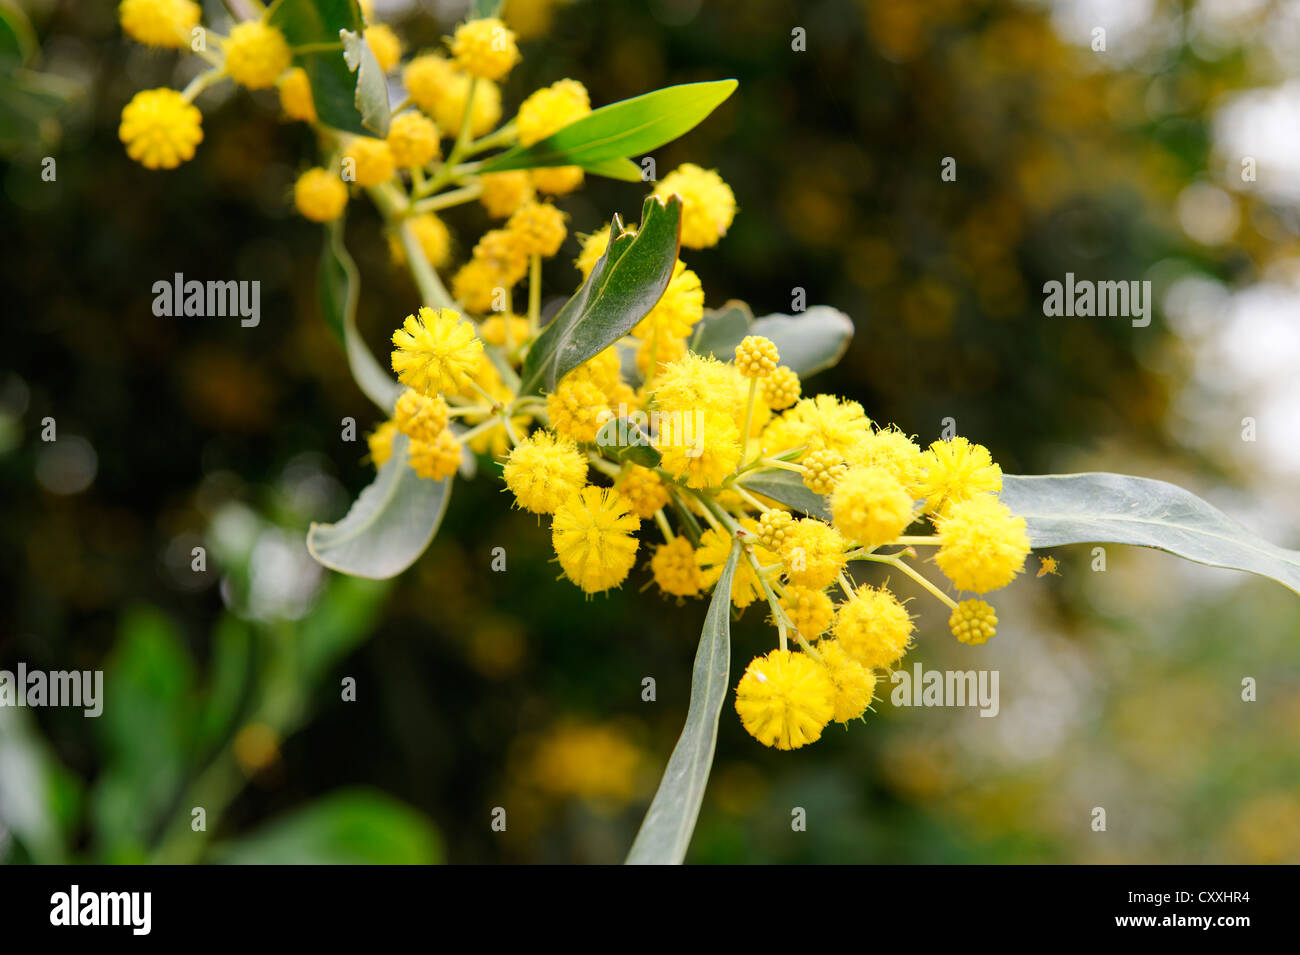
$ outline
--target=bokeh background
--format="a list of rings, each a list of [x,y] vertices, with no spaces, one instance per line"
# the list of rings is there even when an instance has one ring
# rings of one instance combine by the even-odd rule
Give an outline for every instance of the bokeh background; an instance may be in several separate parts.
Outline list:
[[[389,584],[342,579],[313,564],[302,543],[308,521],[337,519],[372,475],[363,443],[341,441],[341,418],[376,424],[315,304],[319,229],[291,214],[290,183],[313,158],[309,132],[280,119],[275,98],[222,88],[201,97],[206,138],[193,162],[166,174],[130,163],[115,136],[120,107],[141,87],[183,84],[193,66],[123,41],[110,2],[21,0],[42,42],[41,68],[78,92],[30,126],[2,130],[0,264],[5,300],[0,399],[0,668],[105,668],[109,705],[98,721],[67,710],[0,710],[0,860],[618,862],[627,850],[682,723],[703,602],[664,603],[637,571],[620,593],[591,601],[557,578],[544,525],[509,508],[494,479],[458,483],[440,536],[413,569]],[[684,160],[718,169],[736,190],[741,212],[719,248],[686,256],[713,307],[743,297],[759,313],[789,311],[794,288],[853,316],[858,333],[843,363],[809,385],[849,396],[928,443],[948,416],[1014,474],[1113,469],[1181,482],[1281,545],[1300,543],[1300,5],[1279,0],[573,0],[508,0],[506,18],[525,40],[505,101],[566,75],[585,82],[597,106],[672,83],[736,76],[740,90],[702,126],[654,155],[661,174]],[[874,717],[792,754],[762,749],[724,708],[715,767],[690,862],[1300,862],[1300,599],[1275,583],[1135,549],[1108,548],[1106,572],[1080,547],[1058,549],[1059,577],[1027,574],[999,595],[1000,634],[982,649],[955,644],[937,607],[921,603],[915,663],[1000,670],[1001,713],[877,705]],[[347,242],[362,271],[361,326],[376,349],[418,296],[389,256],[376,216],[354,207]],[[262,325],[153,317],[151,284],[174,274],[262,281]],[[1081,278],[1151,280],[1157,304],[1153,323],[1043,317],[1041,286],[1071,270]],[[465,4],[375,0],[376,14],[417,50],[449,32]],[[643,188],[595,180],[563,204],[575,232],[593,231],[615,211],[635,220]],[[733,626],[734,673],[772,638],[753,611]],[[563,296],[576,286],[575,238],[547,271],[548,291]],[[469,207],[448,218],[471,243],[484,219]],[[209,548],[208,572],[190,572],[191,547]],[[508,572],[489,572],[494,546],[507,548]],[[207,833],[191,831],[191,807],[207,808]],[[57,420],[58,442],[39,440],[44,417]],[[657,679],[658,701],[641,701],[643,677]],[[791,832],[792,808],[807,810],[807,832]],[[943,157],[956,158],[956,182],[939,180]],[[43,157],[57,159],[57,181],[40,180]],[[1258,681],[1258,701],[1240,700],[1244,677]],[[1095,806],[1107,809],[1107,832],[1090,828]],[[491,829],[493,807],[507,809],[506,832]],[[339,700],[346,677],[357,680],[356,702]]]

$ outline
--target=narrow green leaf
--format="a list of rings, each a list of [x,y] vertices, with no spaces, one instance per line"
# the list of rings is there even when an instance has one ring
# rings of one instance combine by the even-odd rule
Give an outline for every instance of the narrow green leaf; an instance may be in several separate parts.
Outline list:
[[[28,18],[20,6],[13,0],[0,0],[0,68],[7,71],[26,65],[37,52],[38,46],[35,33]]]
[[[345,517],[336,524],[312,523],[307,534],[307,546],[310,553],[319,563],[334,570],[354,576],[376,579],[390,579],[405,570],[423,553],[434,536],[446,510],[451,488],[451,478],[440,481],[421,479],[408,463],[408,439],[399,433],[394,439],[391,454],[372,483],[362,491]]]
[[[830,515],[826,498],[812,491],[804,484],[800,475],[787,470],[771,469],[747,473],[740,478],[740,482],[745,489],[784,504],[809,516],[829,521]]]
[[[596,110],[530,146],[517,146],[488,160],[482,168],[483,173],[553,166],[577,165],[587,169],[612,160],[643,154],[683,135],[703,120],[736,89],[737,80],[727,80],[677,85],[609,105]]]
[[[324,245],[318,271],[318,290],[321,308],[330,327],[343,343],[351,371],[359,387],[381,410],[390,415],[402,388],[374,358],[358,332],[355,321],[359,287],[359,276],[355,265],[343,243],[343,220],[335,220],[326,227]]]
[[[729,688],[731,591],[733,578],[740,555],[740,546],[734,542],[728,560],[716,584],[703,628],[693,670],[691,694],[685,726],[671,756],[662,780],[626,860],[627,864],[680,864],[684,859],[698,816],[716,748],[719,717]]]
[[[390,113],[387,80],[370,46],[361,34],[345,30],[341,32],[344,48],[344,60],[350,71],[357,73],[357,80],[354,97],[354,104],[361,116],[363,125],[376,136],[385,137],[388,132]]]
[[[499,17],[505,0],[473,0],[470,10],[469,19],[478,19]]]
[[[344,55],[344,43],[340,32],[345,30],[360,35],[363,29],[361,14],[356,0],[277,0],[267,14],[268,22],[280,29],[295,52],[293,62],[304,69],[309,80],[316,110],[321,122],[340,130],[360,135],[374,135],[365,124],[359,107],[359,78],[349,67]],[[374,95],[373,82],[366,98]]]
[[[588,164],[584,168],[588,173],[622,181],[633,182],[644,181],[641,169],[636,163],[626,158],[617,158]]]
[[[1300,551],[1284,549],[1257,536],[1202,499],[1181,487],[1161,481],[1119,474],[1095,473],[1031,476],[1005,475],[1001,499],[1013,512],[1026,518],[1033,547],[1048,547],[1078,543],[1117,543],[1155,548],[1206,565],[1246,571],[1275,580],[1300,594]]]
[[[665,204],[651,195],[644,202],[641,224],[635,236],[624,232],[621,221],[616,215],[610,228],[614,238],[579,291],[570,299],[532,345],[523,367],[521,394],[533,393],[543,385],[551,392],[563,376],[625,335],[654,307],[670,281],[677,257],[680,224],[681,202],[675,195]]]

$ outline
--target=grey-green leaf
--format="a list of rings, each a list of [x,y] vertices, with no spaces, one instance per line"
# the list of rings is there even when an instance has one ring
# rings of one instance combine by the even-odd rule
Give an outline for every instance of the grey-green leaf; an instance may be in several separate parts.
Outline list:
[[[326,227],[324,245],[318,273],[318,289],[322,311],[330,327],[342,340],[353,376],[361,390],[386,414],[391,414],[401,387],[384,369],[371,353],[358,332],[355,321],[359,287],[358,272],[342,241],[343,229],[342,220],[336,220]]]
[[[612,240],[583,285],[540,334],[527,355],[522,374],[521,394],[533,393],[543,385],[552,392],[560,378],[628,333],[657,303],[671,279],[677,258],[681,209],[680,200],[674,196],[666,204],[651,195],[644,202],[641,225],[635,235],[624,233],[620,219],[616,215],[611,226]]]
[[[1120,474],[1095,472],[1063,475],[1027,476],[1005,475],[1001,499],[1013,512],[1026,518],[1033,547],[1048,547],[1078,543],[1115,543],[1151,547],[1203,564],[1245,571],[1274,579],[1300,594],[1300,552],[1277,546],[1257,536],[1202,499],[1180,487],[1166,482]]]
[[[743,475],[740,481],[744,488],[752,492],[782,503],[811,517],[829,521],[830,513],[826,498],[812,491],[804,484],[800,475],[790,471],[773,469],[753,472]]]
[[[387,81],[385,75],[368,43],[361,34],[344,29],[341,33],[344,48],[344,58],[349,70],[358,74],[353,102],[361,116],[363,125],[377,137],[385,137],[388,132],[390,116]]]
[[[695,659],[690,700],[685,726],[671,756],[662,780],[626,860],[627,864],[679,864],[683,861],[695,827],[715,752],[720,713],[729,688],[730,638],[729,630],[732,581],[740,554],[739,544],[733,544],[729,557],[715,586]]]
[[[737,80],[725,80],[677,85],[602,107],[575,121],[542,140],[529,146],[517,146],[485,161],[482,172],[496,172],[554,166],[578,166],[606,175],[608,161],[643,154],[683,135],[703,120],[736,89]]]
[[[826,306],[814,306],[795,316],[775,314],[753,319],[745,302],[732,301],[720,309],[707,313],[697,326],[691,341],[691,349],[698,354],[714,356],[723,361],[731,360],[735,348],[746,335],[764,335],[777,345],[783,364],[805,377],[835,365],[842,358],[850,343],[854,332],[854,323],[845,313]]]
[[[361,492],[344,518],[336,524],[311,523],[307,537],[308,550],[319,563],[334,570],[354,576],[376,579],[390,579],[405,570],[423,553],[435,534],[446,510],[451,488],[451,478],[438,481],[419,478],[408,462],[408,438],[399,433],[394,439],[390,456],[373,482]]]
[[[609,419],[600,429],[596,436],[596,445],[606,451],[611,453],[620,461],[626,461],[650,468],[658,467],[663,455],[651,443],[650,435],[634,420],[614,417]]]

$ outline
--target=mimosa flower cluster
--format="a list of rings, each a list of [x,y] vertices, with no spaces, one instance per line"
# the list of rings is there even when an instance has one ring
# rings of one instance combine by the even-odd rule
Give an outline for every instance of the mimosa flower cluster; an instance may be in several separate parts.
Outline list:
[[[390,365],[402,388],[390,418],[369,434],[369,451],[377,468],[389,462],[401,434],[410,466],[424,480],[455,476],[469,452],[497,460],[516,506],[547,521],[562,575],[589,595],[607,591],[644,571],[665,596],[678,601],[710,595],[737,554],[728,597],[738,612],[759,604],[774,625],[777,646],[750,662],[736,688],[735,707],[745,729],[764,745],[791,750],[817,740],[830,723],[861,719],[872,703],[877,680],[899,664],[914,640],[914,618],[887,583],[858,583],[850,565],[875,563],[915,581],[944,605],[952,634],[965,644],[982,644],[996,633],[997,613],[983,598],[1020,574],[1029,551],[1026,524],[999,501],[1002,473],[985,448],[958,436],[922,447],[902,430],[873,421],[859,403],[830,394],[809,394],[772,339],[750,334],[726,355],[698,354],[689,345],[706,312],[700,277],[679,258],[661,297],[624,338],[592,356],[540,395],[521,390],[522,369],[541,332],[541,261],[558,255],[568,235],[567,217],[554,202],[583,184],[583,169],[564,166],[482,174],[474,157],[490,149],[537,143],[592,111],[588,90],[570,78],[532,92],[504,124],[500,82],[521,59],[513,32],[494,17],[462,22],[439,50],[421,52],[403,63],[401,38],[382,24],[365,27],[365,38],[384,72],[399,73],[406,93],[383,138],[343,134],[318,122],[310,84],[284,37],[264,17],[235,24],[226,36],[209,34],[208,69],[184,90],[143,90],[124,108],[120,133],[129,155],[148,168],[172,168],[192,158],[204,135],[194,98],[204,87],[227,77],[250,89],[277,87],[286,118],[316,125],[326,158],[297,178],[292,201],[307,220],[330,223],[365,192],[388,224],[393,258],[409,267],[426,302],[392,332]],[[681,199],[681,246],[693,250],[712,248],[728,233],[738,208],[732,190],[717,172],[686,163],[654,185],[654,196]],[[120,21],[130,37],[153,46],[186,48],[201,11],[191,0],[123,0]],[[651,455],[634,461],[602,439],[604,424],[633,412],[647,415]],[[477,201],[498,224],[470,243],[456,243],[437,211]],[[582,238],[573,284],[588,278],[614,237],[609,226]],[[772,498],[774,476],[821,497],[805,514]],[[964,599],[954,598],[921,568],[935,568]],[[452,261],[457,245],[471,251],[459,265]]]

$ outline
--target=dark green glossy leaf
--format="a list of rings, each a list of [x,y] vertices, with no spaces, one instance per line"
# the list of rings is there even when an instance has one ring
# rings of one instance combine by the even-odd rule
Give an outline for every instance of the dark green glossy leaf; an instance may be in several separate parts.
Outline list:
[[[1178,486],[1162,481],[1112,473],[1082,473],[1065,475],[1005,476],[1001,499],[1015,513],[1026,518],[1033,547],[1048,547],[1078,543],[1117,543],[1155,548],[1202,564],[1245,571],[1271,578],[1300,594],[1300,551],[1288,550],[1260,538],[1199,497]]]
[[[602,162],[643,154],[683,135],[704,119],[735,90],[738,81],[722,80],[673,86],[606,106],[596,110],[530,146],[517,146],[486,161],[481,171],[496,172],[544,167],[575,165],[605,174]]]
[[[733,578],[740,555],[740,547],[733,543],[730,555],[716,584],[703,628],[694,664],[690,700],[685,726],[671,756],[661,782],[626,860],[627,864],[679,864],[683,861],[692,836],[710,773],[716,745],[719,719],[729,688],[731,591]]]
[[[313,558],[326,567],[349,575],[374,579],[390,579],[405,570],[424,552],[440,525],[450,496],[451,478],[440,481],[421,479],[408,463],[408,441],[405,435],[399,434],[394,437],[391,454],[372,483],[362,491],[345,517],[336,524],[311,523],[307,537],[307,547]]]
[[[523,368],[521,394],[531,393],[542,387],[551,392],[563,376],[625,335],[656,305],[671,277],[677,259],[681,205],[674,195],[667,204],[650,195],[643,206],[642,220],[635,236],[623,231],[621,220],[615,216],[610,230],[614,237],[583,285],[542,332],[529,351]]]
[[[373,131],[365,127],[358,106],[358,77],[349,68],[344,56],[344,45],[339,31],[347,30],[360,35],[363,29],[360,11],[356,0],[277,0],[268,13],[269,22],[279,28],[294,51],[294,63],[304,69],[309,80],[316,110],[321,122],[338,129],[360,135],[370,135]]]

